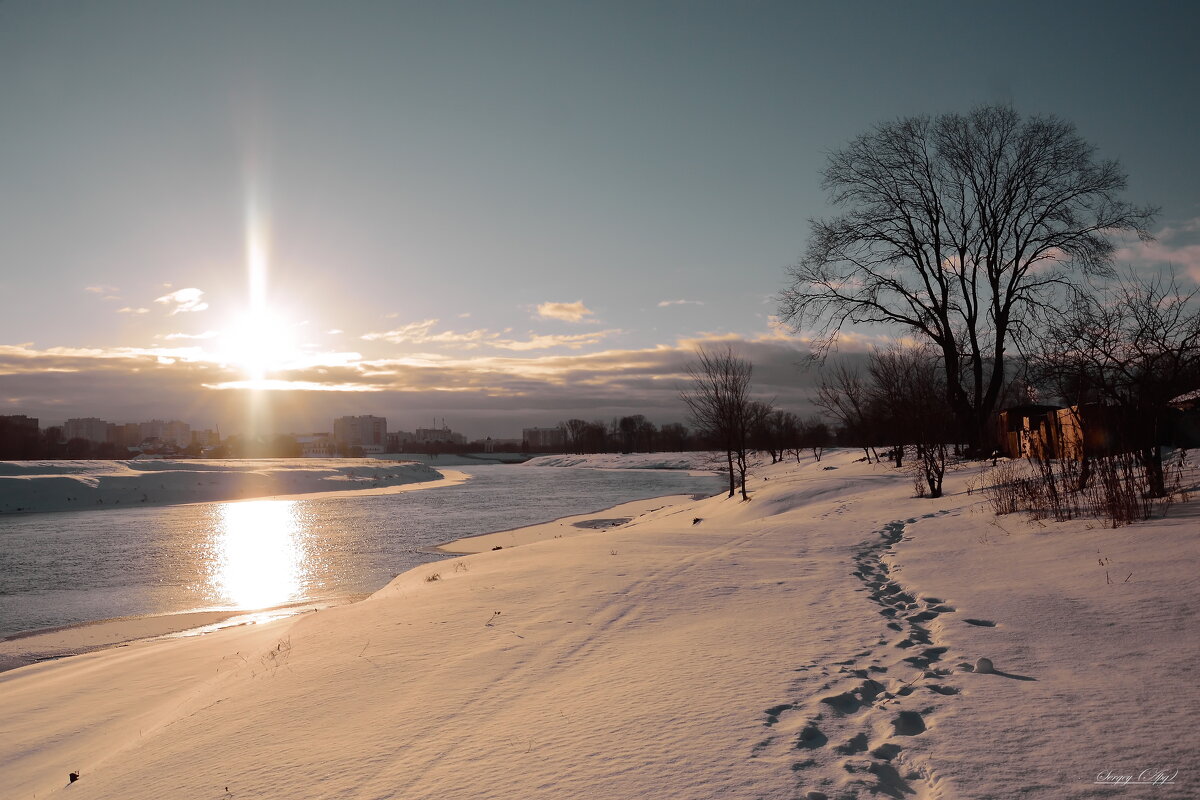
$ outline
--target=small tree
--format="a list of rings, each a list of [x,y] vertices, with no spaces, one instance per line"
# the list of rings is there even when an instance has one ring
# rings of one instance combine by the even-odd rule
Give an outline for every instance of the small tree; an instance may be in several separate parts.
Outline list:
[[[693,424],[717,441],[725,452],[729,484],[729,497],[733,497],[739,486],[743,501],[750,499],[745,488],[749,462],[750,432],[757,419],[770,410],[768,405],[754,402],[750,396],[751,362],[735,355],[731,346],[727,345],[722,348],[708,349],[702,346],[697,349],[695,361],[685,367],[692,381],[691,389],[680,394],[688,409]]]
[[[656,426],[640,414],[623,417],[616,422],[615,429],[620,441],[621,452],[652,452],[654,448],[654,442],[658,434]]]
[[[659,442],[660,448],[666,451],[684,451],[689,445],[689,436],[687,428],[681,423],[664,423],[659,430]]]
[[[775,441],[775,432],[772,428],[772,417],[774,410],[771,403],[759,400],[751,400],[746,410],[746,442],[739,466],[743,491],[745,483],[745,475],[749,468],[749,459],[751,451],[765,451],[771,455],[773,464],[779,460],[776,454],[780,452]]]
[[[564,431],[564,446],[568,451],[576,454],[580,454],[584,453],[584,432],[588,423],[580,419],[575,418],[559,423],[559,427]]]
[[[945,396],[945,378],[938,356],[928,348],[896,345],[885,349],[874,349],[869,353],[866,376],[842,364],[834,368],[830,377],[820,386],[818,403],[841,422],[846,433],[857,438],[870,458],[870,447],[879,442],[891,444],[894,466],[901,468],[906,447],[915,447],[920,493],[940,498],[954,430],[953,415]]]
[[[824,376],[818,390],[817,405],[827,412],[840,426],[839,443],[850,442],[862,446],[868,463],[872,460],[871,445],[875,443],[870,408],[870,394],[869,385],[858,370],[839,362]]]
[[[867,372],[870,378],[867,407],[872,429],[877,431],[880,443],[890,446],[895,468],[902,468],[906,446],[915,443],[914,421],[922,413],[915,395],[914,375],[929,361],[930,354],[918,348],[894,346],[885,349],[873,348],[869,356]]]
[[[764,416],[758,431],[756,447],[769,452],[773,464],[782,461],[787,450],[797,450],[800,446],[799,440],[801,427],[801,422],[794,412],[776,409]]]
[[[918,480],[923,480],[930,498],[940,498],[943,494],[944,478],[949,458],[949,449],[957,427],[954,423],[952,411],[946,399],[945,378],[941,365],[935,354],[924,348],[913,348],[907,352],[898,353],[895,357],[898,362],[906,365],[907,380],[904,384],[899,400],[908,418],[908,434],[916,445],[917,465],[920,471]]]
[[[1161,449],[1171,399],[1200,387],[1200,290],[1184,292],[1173,277],[1141,277],[1131,274],[1103,292],[1077,292],[1070,312],[1051,323],[1039,364],[1041,375],[1069,402],[1097,401],[1116,409],[1113,442],[1116,448],[1133,453],[1144,472],[1149,497],[1165,497],[1166,488]]]
[[[815,417],[810,417],[801,421],[795,454],[798,464],[800,460],[800,448],[807,448],[811,450],[815,460],[820,462],[824,448],[828,446],[832,438],[827,426],[824,422]]]

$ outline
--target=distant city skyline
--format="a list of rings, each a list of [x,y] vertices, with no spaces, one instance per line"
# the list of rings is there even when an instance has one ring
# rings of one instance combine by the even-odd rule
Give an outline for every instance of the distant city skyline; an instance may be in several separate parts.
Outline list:
[[[100,417],[69,417],[65,419],[45,419],[30,415],[0,415],[0,418],[26,417],[37,422],[41,432],[58,427],[63,442],[78,437],[97,443],[119,439],[132,444],[142,440],[165,439],[184,447],[188,435],[199,435],[205,444],[215,444],[223,438],[217,436],[221,426],[220,420],[202,425],[189,420],[155,417],[150,419],[114,421]],[[338,429],[339,422],[357,419],[382,420],[384,435],[410,435],[416,442],[441,441],[434,434],[444,432],[453,436],[445,441],[464,443],[468,438],[461,429],[449,424],[446,418],[430,418],[401,423],[387,417],[367,414],[347,414],[326,421],[325,425],[310,429],[278,430],[279,434],[298,436],[324,436],[349,440],[359,438],[353,434],[339,436]],[[488,434],[469,437],[471,441],[489,439],[520,441],[534,430],[536,438],[545,432],[561,432],[560,423],[543,426],[520,426]],[[608,419],[587,419],[609,425],[619,418]],[[685,423],[682,418],[665,420],[662,424]],[[536,445],[543,446],[548,443],[539,438]]]
[[[816,371],[803,369],[805,341],[775,324],[775,296],[806,244],[808,219],[832,213],[819,178],[827,155],[880,121],[1009,102],[1023,114],[1055,114],[1072,121],[1103,158],[1118,157],[1129,176],[1128,199],[1160,206],[1156,243],[1123,242],[1118,267],[1174,268],[1187,283],[1200,280],[1196,82],[1200,60],[1191,38],[1200,17],[1195,4],[866,2],[832,4],[645,2],[194,3],[135,0],[49,4],[15,0],[0,5],[0,213],[0,412],[62,421],[71,417],[188,419],[229,432],[321,430],[320,421],[354,413],[415,420],[445,417],[472,439],[556,422],[642,413],[656,422],[683,420],[684,365],[699,342],[731,342],[755,364],[756,390],[783,408],[809,414]],[[843,344],[842,353],[861,353],[884,332],[858,329]]]
[[[448,425],[445,419],[432,421],[430,425],[389,426],[387,418],[371,415],[348,415],[331,420],[325,430],[289,431],[259,439],[261,444],[278,444],[279,437],[290,438],[298,456],[321,457],[349,454],[369,456],[387,453],[423,452],[432,447],[447,446],[453,449],[473,445],[488,453],[501,446],[523,451],[546,452],[596,446],[595,430],[606,447],[631,446],[633,430],[643,438],[636,440],[645,452],[668,449],[671,443],[692,445],[705,434],[674,421],[663,423],[659,442],[659,427],[639,414],[608,421],[562,421],[558,425],[525,427],[500,436],[469,437]],[[40,447],[42,455],[22,454],[22,458],[43,458],[47,450],[63,445],[69,458],[123,458],[134,454],[208,456],[232,442],[244,446],[243,436],[221,436],[219,423],[212,428],[193,428],[188,421],[155,419],[136,422],[112,422],[99,417],[69,418],[58,423],[24,415],[0,415],[1,459],[13,457],[24,447]],[[575,436],[580,443],[567,444]]]

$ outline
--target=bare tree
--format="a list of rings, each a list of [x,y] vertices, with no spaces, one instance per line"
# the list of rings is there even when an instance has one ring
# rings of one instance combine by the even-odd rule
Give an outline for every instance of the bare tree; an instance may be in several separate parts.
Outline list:
[[[917,459],[913,466],[922,496],[940,497],[954,431],[951,412],[946,402],[945,381],[940,360],[930,347],[894,345],[887,348],[875,348],[870,352],[865,376],[844,364],[835,367],[819,389],[818,403],[840,421],[846,434],[857,439],[868,453],[877,442],[891,445],[894,466],[902,467],[906,450],[912,449]]]
[[[823,379],[819,387],[816,404],[830,415],[841,427],[839,442],[845,437],[862,446],[868,463],[872,461],[871,445],[875,443],[872,428],[870,410],[870,387],[858,370],[843,363],[837,363]]]
[[[771,425],[771,418],[774,411],[771,401],[751,400],[746,410],[745,428],[746,430],[745,445],[741,452],[735,452],[735,460],[738,465],[743,493],[745,489],[745,478],[749,468],[749,459],[751,451],[765,451],[771,454],[773,464],[779,460],[776,456],[778,449],[774,440],[774,432]]]
[[[1104,292],[1078,292],[1069,312],[1050,325],[1045,347],[1039,360],[1040,373],[1068,403],[1098,402],[1116,408],[1111,445],[1134,454],[1145,473],[1147,495],[1162,498],[1166,493],[1161,447],[1170,402],[1175,396],[1200,388],[1200,290],[1182,291],[1174,277],[1141,277],[1130,274]],[[1085,462],[1084,483],[1088,473]]]
[[[828,351],[846,324],[896,325],[933,344],[943,360],[947,399],[973,452],[987,440],[988,423],[1004,385],[1007,347],[1027,341],[1038,315],[1075,282],[1076,274],[1109,274],[1113,247],[1107,235],[1130,230],[1145,239],[1155,211],[1119,199],[1127,180],[1117,161],[1095,159],[1094,148],[1078,135],[1072,124],[1054,117],[1022,117],[1009,106],[985,106],[966,114],[906,118],[880,125],[831,155],[822,183],[841,215],[812,221],[807,255],[790,272],[791,283],[781,294],[780,315],[796,329],[815,329],[818,355]]]
[[[955,430],[952,420],[952,412],[946,400],[945,377],[940,360],[926,346],[893,351],[891,357],[892,363],[904,365],[908,376],[898,400],[905,416],[906,437],[915,443],[917,480],[924,482],[924,490],[919,489],[917,494],[939,499],[943,494],[943,483]]]
[[[564,430],[568,448],[573,452],[578,454],[606,452],[607,448],[607,436],[605,424],[599,421],[591,422],[575,418],[560,423],[559,427]]]
[[[695,426],[720,444],[725,453],[729,480],[729,497],[733,497],[740,485],[742,500],[749,500],[746,488],[751,428],[764,410],[769,413],[769,406],[754,402],[750,396],[751,363],[735,354],[730,345],[719,348],[697,348],[696,361],[686,367],[692,382],[691,389],[680,394]]]
[[[689,441],[689,434],[686,426],[680,423],[666,423],[661,426],[659,433],[659,441],[661,449],[668,451],[681,451],[687,448]]]
[[[829,431],[825,423],[815,416],[801,420],[795,454],[797,462],[800,463],[800,448],[810,448],[815,461],[820,462],[824,448],[828,446],[831,439]]]
[[[580,419],[574,418],[561,423],[560,421],[559,426],[564,432],[565,445],[572,453],[581,454],[586,452],[585,433],[588,423]]]
[[[644,415],[637,414],[620,418],[616,425],[622,452],[652,452],[654,448],[654,442],[658,434],[658,429],[653,423],[646,419]]]
[[[885,349],[873,348],[868,359],[869,388],[867,393],[869,414],[872,428],[879,432],[881,443],[891,446],[891,456],[896,468],[902,468],[906,446],[914,443],[913,421],[921,414],[915,395],[913,377],[929,359],[929,354],[919,349],[897,345]]]
[[[755,448],[769,452],[773,464],[783,460],[786,450],[798,450],[801,427],[800,419],[793,412],[775,409],[765,416],[756,430]]]

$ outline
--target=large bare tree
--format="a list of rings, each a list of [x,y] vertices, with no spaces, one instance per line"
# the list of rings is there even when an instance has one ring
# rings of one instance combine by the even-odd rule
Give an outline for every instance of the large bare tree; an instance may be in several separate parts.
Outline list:
[[[1126,230],[1145,238],[1155,210],[1121,200],[1127,179],[1116,160],[1096,160],[1094,147],[1079,136],[1072,124],[1054,117],[1023,117],[1008,106],[985,106],[966,114],[913,117],[882,124],[831,155],[822,180],[839,215],[813,221],[806,255],[790,272],[791,282],[781,295],[780,314],[796,329],[815,333],[817,354],[827,352],[847,324],[895,325],[934,345],[945,364],[947,399],[972,450],[985,443],[988,422],[1005,383],[1006,350],[1029,335],[1040,312],[1048,309],[1081,274],[1109,274],[1114,246],[1108,236]]]

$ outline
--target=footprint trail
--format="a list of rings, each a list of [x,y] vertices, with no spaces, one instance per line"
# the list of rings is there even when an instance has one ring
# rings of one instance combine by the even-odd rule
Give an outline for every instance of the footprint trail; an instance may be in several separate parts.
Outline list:
[[[906,589],[895,577],[887,559],[917,518],[889,522],[852,553],[853,570],[880,617],[880,636],[875,646],[829,665],[810,664],[796,670],[807,674],[795,683],[795,692],[807,694],[764,710],[769,736],[753,748],[752,757],[769,758],[789,764],[795,783],[796,797],[824,800],[878,796],[935,800],[941,796],[941,780],[920,743],[941,710],[961,692],[956,672],[946,665],[949,649],[940,639],[940,627],[929,624],[943,615],[957,612],[954,606],[941,597],[924,596]],[[967,624],[992,627],[993,621],[970,619]],[[814,689],[813,676],[822,678]]]

